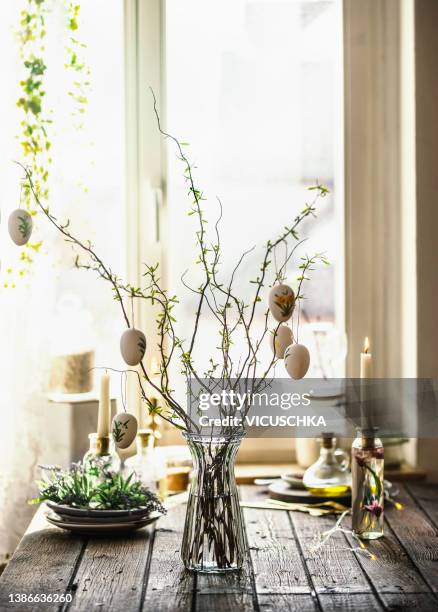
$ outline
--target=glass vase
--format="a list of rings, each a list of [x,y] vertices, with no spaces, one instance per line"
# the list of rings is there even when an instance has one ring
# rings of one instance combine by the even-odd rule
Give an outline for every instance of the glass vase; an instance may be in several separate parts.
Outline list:
[[[383,536],[384,512],[384,449],[381,440],[375,436],[375,431],[359,431],[357,436],[352,445],[352,527],[355,534],[360,538],[370,540],[379,538]]]
[[[241,569],[245,555],[245,540],[243,519],[239,501],[234,472],[234,462],[243,434],[236,435],[230,438],[218,437],[207,437],[189,433],[185,434],[193,461],[194,469],[189,496],[181,553],[184,564],[187,569],[197,572],[219,573]]]

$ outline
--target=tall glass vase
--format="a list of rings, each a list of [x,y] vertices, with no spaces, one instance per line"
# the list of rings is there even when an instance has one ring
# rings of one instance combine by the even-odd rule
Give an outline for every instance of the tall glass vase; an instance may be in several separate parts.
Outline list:
[[[243,436],[239,434],[230,438],[201,436],[187,432],[185,435],[193,458],[194,469],[187,509],[181,553],[184,564],[187,569],[198,572],[210,572],[219,573],[241,569],[245,554],[245,541],[243,521],[234,474],[234,461]]]

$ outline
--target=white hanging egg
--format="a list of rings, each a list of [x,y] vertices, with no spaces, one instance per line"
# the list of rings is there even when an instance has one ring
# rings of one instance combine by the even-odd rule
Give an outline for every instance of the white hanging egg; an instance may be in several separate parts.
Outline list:
[[[111,432],[116,447],[123,449],[129,447],[136,437],[138,426],[137,420],[134,415],[127,413],[120,413],[115,415],[112,421]]]
[[[21,246],[27,243],[31,236],[33,224],[32,216],[25,210],[20,208],[15,210],[10,214],[8,222],[8,230],[11,238],[15,244]]]
[[[271,347],[276,358],[283,359],[286,348],[293,343],[293,333],[291,328],[285,325],[280,325],[277,329],[272,331],[271,338]]]
[[[145,355],[146,347],[146,338],[142,331],[134,328],[130,328],[123,333],[120,340],[120,348],[123,359],[128,365],[133,366],[138,365]]]
[[[269,294],[269,308],[275,320],[279,322],[284,322],[290,319],[293,312],[295,301],[295,296],[292,288],[284,284],[278,284],[272,288]]]
[[[310,355],[308,350],[303,344],[292,344],[286,348],[284,355],[285,368],[290,377],[296,380],[301,379],[305,376],[309,368],[310,362]]]

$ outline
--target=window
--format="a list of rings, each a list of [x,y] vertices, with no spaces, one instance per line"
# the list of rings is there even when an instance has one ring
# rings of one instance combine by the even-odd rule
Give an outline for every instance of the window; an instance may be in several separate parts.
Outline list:
[[[252,288],[249,279],[256,277],[261,258],[261,248],[268,238],[275,237],[296,215],[311,198],[307,188],[318,180],[330,187],[330,196],[318,203],[318,219],[307,220],[301,236],[307,239],[299,251],[294,264],[288,266],[288,282],[293,284],[297,274],[296,262],[301,255],[324,251],[331,262],[331,267],[318,266],[304,291],[307,298],[303,304],[299,337],[309,347],[314,358],[309,376],[342,376],[346,348],[343,333],[343,293],[342,98],[341,4],[338,0],[318,1],[284,0],[280,1],[246,0],[219,1],[169,0],[166,4],[165,53],[166,124],[168,131],[191,144],[185,151],[195,163],[197,184],[206,194],[205,209],[212,225],[218,214],[217,194],[224,206],[221,224],[223,255],[223,278],[228,278],[242,252],[255,245],[259,247],[246,258],[241,270],[239,292],[250,301]],[[199,285],[193,272],[194,234],[193,218],[187,217],[188,203],[181,165],[171,145],[168,149],[167,196],[168,241],[166,248],[170,287],[182,297],[178,315],[181,330],[191,329],[196,296],[181,289],[180,277],[187,268],[194,287]],[[215,323],[212,316],[204,325],[205,341],[199,344],[197,357],[205,365],[216,348]],[[267,341],[262,360],[270,361],[270,349]],[[284,256],[284,249],[277,249],[278,264]],[[281,363],[277,368],[276,376],[285,376]],[[244,351],[243,337],[234,354]],[[264,314],[259,308],[260,326]]]

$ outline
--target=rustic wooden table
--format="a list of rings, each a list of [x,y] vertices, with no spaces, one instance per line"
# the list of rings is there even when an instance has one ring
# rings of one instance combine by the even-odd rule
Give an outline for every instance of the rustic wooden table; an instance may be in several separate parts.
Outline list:
[[[339,531],[320,551],[312,553],[310,549],[314,536],[334,524],[334,517],[315,518],[303,513],[252,509],[244,510],[249,549],[248,561],[239,575],[193,575],[182,570],[179,551],[182,536],[185,505],[174,508],[149,531],[144,530],[131,536],[118,539],[85,539],[70,535],[46,524],[41,507],[0,580],[0,610],[67,610],[117,612],[196,610],[202,611],[299,610],[406,610],[416,607],[421,611],[438,609],[438,485],[412,484],[400,486],[399,500],[406,506],[400,512],[389,506],[386,512],[385,538],[368,546],[378,559],[374,560],[350,550],[354,542]],[[10,594],[37,594],[72,595],[71,603],[10,603]],[[254,486],[245,486],[241,488],[242,499],[261,499],[265,494]]]

